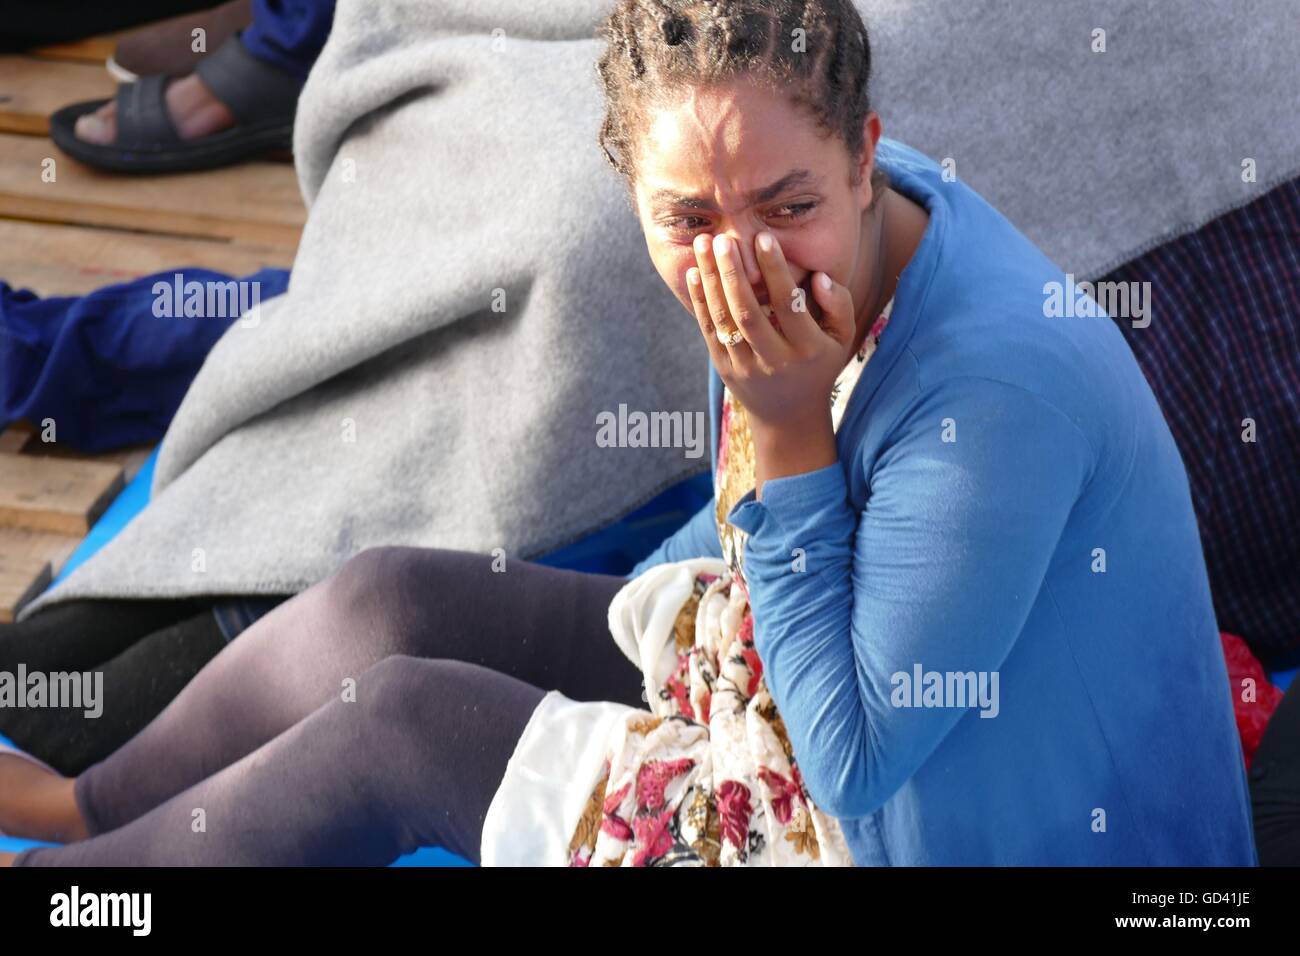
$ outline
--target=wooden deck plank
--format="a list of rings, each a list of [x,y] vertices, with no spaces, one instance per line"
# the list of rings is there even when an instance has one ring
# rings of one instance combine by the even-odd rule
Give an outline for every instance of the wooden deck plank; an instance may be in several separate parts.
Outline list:
[[[0,528],[0,624],[12,623],[23,607],[38,596],[51,583],[53,576],[51,564],[47,561],[40,561],[24,556],[9,556],[5,550],[8,544],[4,539],[7,533],[13,533],[14,529]]]
[[[32,454],[0,454],[0,525],[83,537],[125,483],[121,465]]]
[[[88,454],[71,447],[65,443],[43,443],[37,435],[32,435],[22,448],[21,453],[25,455],[42,456],[53,459],[98,463],[120,467],[123,472],[123,482],[131,482],[153,450],[154,445],[134,445],[107,452]]]
[[[78,295],[137,277],[183,267],[201,267],[237,276],[247,275],[266,267],[290,268],[294,254],[292,247],[185,238],[101,228],[0,219],[0,249],[4,250],[0,277],[14,288],[28,288],[42,295]]]
[[[192,265],[243,276],[266,266],[290,267],[305,216],[292,166],[274,162],[257,162],[210,172],[167,176],[133,177],[99,173],[60,153],[46,137],[48,114],[69,103],[112,95],[117,86],[102,66],[119,39],[111,35],[0,58],[0,278],[46,295],[78,294],[135,277]],[[18,422],[0,430],[0,622],[10,621],[53,580],[83,537],[153,450],[143,445],[91,457],[63,444],[44,444],[29,423]],[[46,159],[53,160],[54,181],[45,182]]]
[[[19,420],[0,432],[0,623],[12,622],[25,604],[47,588],[95,522],[128,481],[132,479],[152,451],[152,446],[136,446],[89,457],[78,457],[79,453],[65,446],[42,443],[30,424]],[[96,484],[103,486],[103,494],[95,494]]]
[[[54,111],[72,103],[115,96],[117,86],[102,66],[94,66],[84,63],[47,60],[22,55],[0,55],[0,131],[28,135],[45,136],[48,132],[48,117]]]
[[[119,228],[182,236],[216,238],[261,244],[296,247],[306,215],[292,165],[258,161],[210,171],[154,176],[124,176],[93,170],[64,155],[47,139],[0,133],[0,217]],[[43,181],[42,170],[50,167],[45,160],[53,158],[54,182]]]
[[[9,558],[38,559],[49,564],[52,572],[57,575],[82,539],[75,536],[18,528],[0,527],[0,555]]]
[[[31,439],[33,434],[31,427],[24,422],[15,422],[0,432],[0,454],[19,454]]]
[[[80,542],[78,537],[16,528],[0,527],[0,623],[11,623],[23,606],[42,592],[59,572]]]
[[[28,51],[30,55],[42,58],[98,64],[102,70],[106,61],[113,53],[120,39],[137,28],[132,28],[74,41],[49,45]]]
[[[33,425],[19,419],[0,432],[0,454],[21,454],[42,455],[58,458],[71,458],[120,466],[124,472],[124,481],[130,483],[154,449],[152,444],[133,445],[107,452],[88,454],[69,447],[66,443],[42,442]]]

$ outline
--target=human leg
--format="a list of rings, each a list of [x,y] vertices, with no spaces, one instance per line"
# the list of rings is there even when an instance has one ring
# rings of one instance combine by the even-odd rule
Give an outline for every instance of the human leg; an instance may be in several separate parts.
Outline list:
[[[355,700],[336,697],[266,744],[119,829],[66,847],[29,850],[17,857],[17,865],[97,866],[102,865],[383,865],[420,846],[440,846],[477,863],[483,820],[517,742],[544,692],[524,682],[480,666],[456,661],[393,656],[368,669],[357,679]]]
[[[625,579],[554,569],[515,560],[504,573],[493,572],[491,557],[439,549],[381,548],[362,552],[330,578],[275,608],[219,653],[153,722],[116,752],[78,777],[75,798],[91,834],[118,828],[261,746],[345,691],[362,672],[390,655],[407,655],[458,660],[487,667],[539,687],[559,690],[576,700],[608,700],[641,706],[641,673],[618,650],[608,632],[607,608]]]

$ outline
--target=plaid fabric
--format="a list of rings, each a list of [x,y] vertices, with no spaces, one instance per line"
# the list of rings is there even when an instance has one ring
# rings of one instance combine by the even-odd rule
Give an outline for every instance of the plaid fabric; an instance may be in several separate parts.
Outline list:
[[[1127,319],[1117,319],[1161,406],[1186,465],[1220,628],[1243,636],[1265,663],[1293,665],[1300,653],[1300,179],[1294,179],[1193,232],[1155,248],[1098,281],[1150,282],[1150,325],[1140,329]],[[1243,441],[1245,418],[1255,421],[1255,443]]]

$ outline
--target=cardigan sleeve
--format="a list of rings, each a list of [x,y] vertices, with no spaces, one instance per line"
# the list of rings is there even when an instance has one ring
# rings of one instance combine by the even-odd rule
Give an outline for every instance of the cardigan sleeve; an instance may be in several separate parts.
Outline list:
[[[770,693],[782,716],[805,784],[815,803],[835,817],[859,817],[875,812],[920,768],[968,708],[895,706],[896,690],[918,664],[923,672],[995,672],[1011,650],[1039,593],[1071,510],[1091,476],[1094,455],[1085,436],[1065,414],[1031,392],[990,379],[962,378],[942,383],[917,397],[896,421],[870,475],[869,495],[860,515],[850,507],[843,464],[765,482],[762,502],[751,493],[731,510],[729,521],[749,534],[744,561],[755,625],[754,639]],[[1057,559],[1089,565],[1091,545]]]
[[[661,543],[654,551],[633,568],[627,577],[634,578],[646,570],[664,563],[702,557],[723,557],[717,531],[715,499],[711,499],[689,521]]]

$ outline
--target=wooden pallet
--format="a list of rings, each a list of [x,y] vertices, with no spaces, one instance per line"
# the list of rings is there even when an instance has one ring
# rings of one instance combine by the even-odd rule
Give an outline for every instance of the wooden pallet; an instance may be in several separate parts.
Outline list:
[[[93,170],[62,154],[47,138],[0,133],[0,217],[110,227],[117,229],[295,247],[306,217],[292,168],[281,163],[251,162],[221,170],[154,176],[124,176]],[[41,172],[53,168],[54,181],[46,181]]]
[[[48,132],[47,117],[57,109],[76,102],[114,97],[117,86],[102,65],[18,56],[2,56],[0,60],[0,125],[0,131],[43,136]]]
[[[21,422],[0,433],[0,623],[10,622],[23,605],[40,593],[51,581],[127,480],[126,461],[130,461],[132,475],[149,451],[136,449],[93,458],[81,457],[40,440],[40,436]]]
[[[73,536],[0,526],[0,624],[11,623],[21,608],[36,597],[46,588],[75,549],[80,539]]]
[[[119,40],[131,31],[124,30],[64,43],[54,44],[29,51],[29,55],[36,58],[60,60],[94,64],[102,67],[115,49]]]
[[[80,295],[113,284],[183,266],[201,266],[232,275],[247,275],[267,267],[289,268],[293,252],[285,246],[238,242],[221,239],[182,237],[157,233],[131,234],[129,242],[124,242],[122,230],[69,224],[30,222],[0,218],[0,278],[16,288],[27,288],[41,295]]]
[[[143,275],[183,267],[202,267],[238,276],[268,266],[289,267],[306,217],[293,168],[289,163],[263,160],[215,171],[164,176],[127,177],[97,172],[62,154],[48,138],[48,114],[71,102],[112,97],[117,87],[103,67],[120,33],[0,57],[0,280],[45,295],[77,295]],[[0,424],[0,623],[9,622],[55,578],[82,538],[152,450],[144,446],[93,457],[50,441],[25,423]]]

